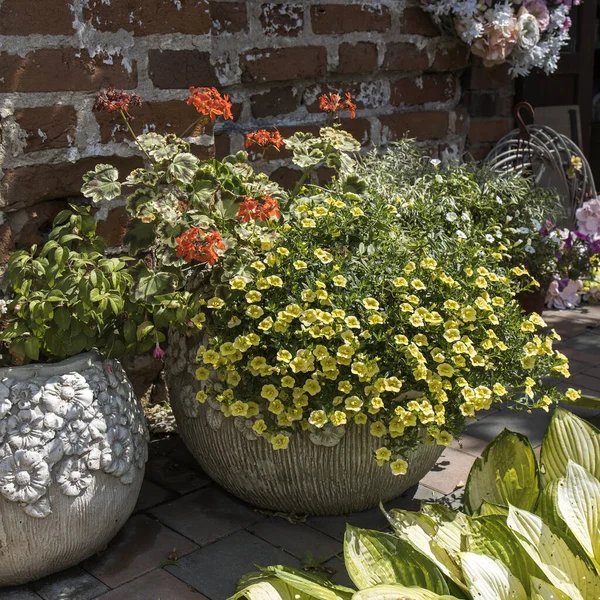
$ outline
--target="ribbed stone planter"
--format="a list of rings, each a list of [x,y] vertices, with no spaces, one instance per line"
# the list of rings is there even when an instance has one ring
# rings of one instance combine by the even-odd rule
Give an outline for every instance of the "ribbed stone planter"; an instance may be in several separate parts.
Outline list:
[[[0,587],[25,583],[72,566],[103,549],[123,525],[135,507],[144,475],[148,437],[142,409],[120,364],[90,351],[60,363],[0,369]]]
[[[300,514],[325,515],[345,514],[370,508],[397,496],[419,482],[434,466],[442,451],[440,446],[421,445],[409,457],[409,470],[405,476],[393,476],[388,467],[379,467],[372,454],[380,445],[379,441],[369,434],[369,427],[356,425],[324,431],[299,433],[291,437],[288,449],[275,451],[267,441],[255,435],[251,428],[252,423],[244,418],[226,418],[219,409],[219,403],[213,399],[201,404],[194,398],[201,385],[194,376],[196,349],[175,333],[171,338],[166,374],[171,403],[183,441],[208,475],[229,492],[255,506],[275,511]]]

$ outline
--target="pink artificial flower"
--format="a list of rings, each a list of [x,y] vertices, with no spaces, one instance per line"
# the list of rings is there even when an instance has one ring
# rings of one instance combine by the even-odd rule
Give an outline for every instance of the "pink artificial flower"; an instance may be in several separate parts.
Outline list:
[[[165,354],[165,352],[161,349],[159,344],[157,342],[153,351],[153,355],[154,359],[158,360],[162,360]]]
[[[580,280],[568,280],[568,283],[563,288],[563,281],[559,280],[553,280],[550,284],[545,300],[546,305],[550,308],[554,308],[559,310],[572,309],[581,304],[581,295],[580,291],[583,285]]]
[[[502,28],[496,28],[489,22],[485,27],[484,35],[480,38],[477,38],[471,46],[471,51],[476,55],[481,57],[485,66],[488,67],[504,63],[512,51],[518,40],[517,19],[513,17],[509,25]]]

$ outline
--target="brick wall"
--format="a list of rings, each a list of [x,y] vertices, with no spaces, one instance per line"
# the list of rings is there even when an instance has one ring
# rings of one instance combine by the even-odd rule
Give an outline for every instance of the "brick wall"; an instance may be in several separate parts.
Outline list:
[[[383,144],[408,134],[436,154],[445,149],[459,156],[466,148],[479,157],[511,126],[512,84],[502,69],[469,68],[466,48],[441,35],[421,9],[397,0],[293,0],[287,1],[239,0],[0,0],[0,109],[2,144],[0,148],[0,208],[5,222],[0,226],[0,258],[12,244],[23,245],[39,242],[56,212],[78,196],[82,173],[108,158],[124,171],[140,162],[114,115],[90,112],[96,92],[108,86],[136,91],[146,102],[135,114],[134,129],[181,132],[194,117],[194,110],[184,104],[188,86],[214,85],[232,95],[236,121],[215,126],[214,147],[218,156],[242,149],[244,133],[260,126],[277,125],[284,136],[300,127],[312,131],[325,119],[317,107],[319,94],[329,91],[350,91],[358,104],[357,118],[344,124],[366,146]],[[125,210],[119,207],[99,211],[101,233],[117,244],[126,222]],[[285,184],[297,177],[284,158],[257,165]],[[198,154],[207,156],[213,149],[213,137],[206,135],[193,139]]]

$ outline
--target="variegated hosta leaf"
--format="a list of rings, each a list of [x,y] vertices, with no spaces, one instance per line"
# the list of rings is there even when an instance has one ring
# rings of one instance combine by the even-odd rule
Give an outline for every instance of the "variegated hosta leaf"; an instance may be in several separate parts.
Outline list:
[[[438,528],[435,522],[429,517],[423,514],[394,509],[388,513],[384,513],[395,531],[400,538],[407,541],[412,547],[426,556],[435,564],[445,576],[449,578],[462,588],[466,589],[457,557],[453,558],[446,549],[441,546],[434,538]]]
[[[585,469],[576,463],[569,461],[565,477],[559,480],[557,492],[557,505],[558,513],[594,564],[598,573],[600,573],[600,482]]]
[[[380,585],[357,592],[351,600],[458,600],[455,596],[445,595],[439,595],[424,589],[420,588],[402,586],[398,584],[392,585]]]
[[[507,523],[525,550],[542,571],[548,580],[572,600],[598,600],[600,596],[600,578],[586,563],[583,558],[575,554],[564,540],[553,533],[548,526],[538,516],[523,510],[510,506]]]
[[[600,431],[592,425],[568,411],[558,407],[553,415],[543,440],[540,459],[543,486],[547,485],[552,481],[565,475],[568,462],[570,460],[582,466],[600,481]]]
[[[461,512],[454,511],[447,507],[440,504],[425,503],[422,507],[422,512],[434,521],[437,526],[437,531],[434,539],[453,556],[457,557],[459,553],[466,550],[465,540],[469,530],[468,524],[469,520],[468,516]]]
[[[484,501],[502,506],[514,505],[527,510],[533,510],[537,503],[540,491],[538,467],[535,455],[528,439],[523,435],[505,430],[489,444],[474,464],[470,472],[465,489],[464,499],[465,509],[468,514],[472,514],[479,509]]]
[[[484,501],[478,510],[476,511],[475,516],[482,516],[499,515],[504,517],[508,516],[508,508],[506,507]]]
[[[545,581],[531,576],[530,584],[532,600],[571,600],[564,593]]]
[[[472,553],[462,553],[461,556],[464,575],[472,596],[478,600],[529,600],[522,584],[503,563],[488,556]]]
[[[469,522],[468,550],[473,553],[486,555],[501,561],[522,583],[526,590],[528,590],[530,576],[535,575],[539,577],[544,576],[537,566],[525,551],[509,527],[506,522],[506,516],[500,515],[489,515],[472,519]]]
[[[113,166],[106,164],[98,164],[93,171],[87,172],[83,177],[84,183],[81,190],[84,196],[91,198],[94,203],[98,203],[112,200],[121,194],[121,185],[118,180],[118,171]]]
[[[243,598],[250,600],[350,600],[355,590],[336,585],[312,575],[284,566],[275,566],[261,569],[261,572],[251,573],[243,577],[238,584],[238,591],[228,600],[237,600]]]
[[[172,162],[169,166],[167,171],[170,182],[174,180],[184,184],[189,185],[193,182],[200,160],[191,153],[181,153],[176,155]]]
[[[372,587],[379,584],[398,584],[424,588],[439,594],[449,594],[448,586],[441,572],[433,562],[412,547],[408,542],[391,535],[375,531],[357,528],[347,525],[344,543],[344,552],[346,568],[351,579],[359,590]]]

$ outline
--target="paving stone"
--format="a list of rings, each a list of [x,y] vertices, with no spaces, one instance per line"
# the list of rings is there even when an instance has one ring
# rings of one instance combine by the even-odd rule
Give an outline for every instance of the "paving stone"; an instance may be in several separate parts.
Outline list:
[[[145,479],[142,485],[141,491],[135,508],[135,512],[144,511],[174,498],[175,494],[172,492],[167,490],[147,479]]]
[[[99,600],[206,600],[206,597],[194,590],[186,584],[162,569],[158,569],[113,590],[102,596]]]
[[[251,525],[264,518],[264,517],[244,503],[236,499],[215,486],[211,486],[153,509],[150,512],[169,527],[191,539],[203,547],[238,530]]]
[[[189,493],[208,485],[212,482],[207,476],[200,472],[193,470],[189,465],[178,462],[173,458],[168,456],[156,456],[148,460],[146,468],[146,478],[166,489],[181,495]]]
[[[246,531],[240,531],[228,537],[192,553],[180,559],[176,565],[167,565],[165,569],[206,596],[211,600],[222,600],[232,595],[235,591],[237,582],[245,574],[256,570],[256,566],[268,566],[282,564],[294,567],[299,567],[299,560]]]
[[[464,452],[456,450],[452,448],[446,448],[435,466],[422,480],[422,484],[432,489],[444,494],[448,494],[454,491],[457,487],[464,486],[475,457]],[[484,419],[476,424],[484,423],[487,419]],[[494,418],[492,414],[488,419]]]
[[[585,373],[580,373],[572,375],[566,383],[571,387],[576,388],[585,388],[596,392],[596,395],[600,395],[600,379],[589,375]]]
[[[307,519],[306,524],[322,532],[339,541],[343,541],[344,535],[346,528],[346,524],[366,529],[385,530],[389,525],[379,506],[365,511],[347,515],[327,516],[314,516]],[[421,502],[413,497],[418,488],[415,486],[400,496],[385,503],[384,507],[387,511],[396,508],[401,508],[407,510],[418,510]]]
[[[598,366],[590,367],[590,365],[586,365],[586,369],[582,372],[586,375],[600,379],[600,366]]]
[[[471,455],[477,457],[479,457],[487,445],[487,441],[468,435],[463,435],[460,440],[454,440],[452,443],[451,448]]]
[[[530,440],[534,447],[540,444],[548,424],[551,415],[541,410],[536,410],[531,413],[503,408],[501,410],[467,427],[467,435],[490,442],[505,429],[526,435]]]
[[[573,360],[586,363],[591,366],[595,366],[600,364],[600,355],[592,353],[586,350],[579,350],[574,348],[568,347],[559,347],[560,351],[568,357],[570,361]]]
[[[30,584],[30,587],[36,592],[45,600],[92,600],[110,589],[94,577],[79,567],[73,567],[62,572],[48,577]]]
[[[100,553],[84,562],[82,566],[109,587],[116,587],[153,570],[165,563],[172,552],[176,552],[178,556],[182,556],[196,549],[196,545],[185,538],[170,530],[159,522],[145,515],[136,515],[130,519],[104,552]]]
[[[346,570],[343,560],[337,557],[335,557],[325,563],[323,566],[335,572],[327,575],[332,582],[336,584],[345,586],[356,589]]]
[[[302,523],[293,524],[280,517],[270,517],[248,528],[250,532],[277,547],[282,549],[301,560],[310,555],[320,562],[326,561],[342,551],[342,546],[340,542]]]
[[[9,587],[11,588],[0,589],[0,600],[40,600],[40,596],[32,591],[24,587]]]

